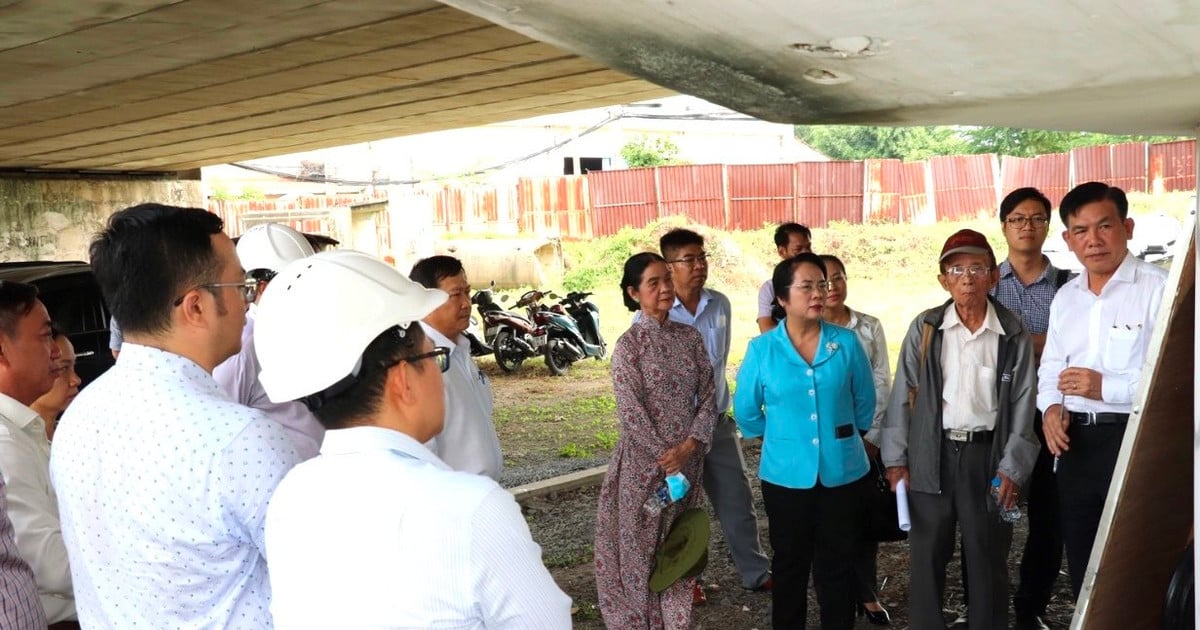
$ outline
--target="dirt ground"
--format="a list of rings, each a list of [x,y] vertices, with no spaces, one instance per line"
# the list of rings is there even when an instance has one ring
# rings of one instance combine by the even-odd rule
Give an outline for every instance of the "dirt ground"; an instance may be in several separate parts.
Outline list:
[[[557,582],[573,599],[576,607],[575,628],[586,630],[604,628],[597,608],[594,578],[591,562],[597,487],[536,500],[526,507],[526,514],[534,539],[542,546],[545,560]],[[694,628],[730,630],[770,628],[770,596],[742,590],[719,528],[714,520],[709,565],[703,577],[710,604],[695,611]],[[908,594],[908,545],[902,542],[881,544],[879,558],[880,599],[892,616],[894,628],[908,628],[905,608]],[[1045,620],[1054,628],[1067,628],[1073,608],[1066,576],[1062,575]],[[755,443],[747,441],[745,451],[752,478],[764,549],[770,554],[765,519],[756,477],[759,449]],[[961,583],[957,560],[948,568],[946,613],[948,621],[954,618],[954,611],[961,601]],[[1015,529],[1010,561],[1010,575],[1014,583],[1025,537],[1025,527],[1023,519]],[[817,606],[810,587],[810,627],[817,627]],[[855,628],[873,628],[864,619],[860,619]]]

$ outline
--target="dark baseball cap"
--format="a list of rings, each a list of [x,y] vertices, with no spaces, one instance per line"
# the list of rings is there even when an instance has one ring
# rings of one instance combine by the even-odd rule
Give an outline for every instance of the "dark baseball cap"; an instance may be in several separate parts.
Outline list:
[[[962,229],[949,237],[943,247],[938,262],[943,262],[949,257],[957,253],[978,254],[987,254],[991,260],[995,260],[994,253],[986,237],[982,234],[976,231],[968,229]]]

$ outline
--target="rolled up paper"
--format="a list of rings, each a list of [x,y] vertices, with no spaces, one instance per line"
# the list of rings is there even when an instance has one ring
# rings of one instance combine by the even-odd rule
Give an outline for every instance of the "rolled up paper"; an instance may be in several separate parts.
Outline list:
[[[897,511],[898,525],[900,530],[907,532],[911,530],[911,522],[907,497],[907,488],[906,480],[901,479],[897,484],[896,490],[897,500]]]

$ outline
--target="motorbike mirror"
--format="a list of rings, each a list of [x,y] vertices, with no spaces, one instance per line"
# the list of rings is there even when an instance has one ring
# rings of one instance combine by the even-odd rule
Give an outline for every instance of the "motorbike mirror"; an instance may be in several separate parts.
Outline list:
[[[509,300],[510,296],[506,294],[500,296],[500,301],[502,302],[506,302]]]
[[[496,283],[494,282],[496,281],[492,280],[489,282],[489,286],[492,288],[494,288]]]
[[[560,296],[553,292],[551,292],[546,295],[551,299],[556,299],[556,300],[560,298]]]

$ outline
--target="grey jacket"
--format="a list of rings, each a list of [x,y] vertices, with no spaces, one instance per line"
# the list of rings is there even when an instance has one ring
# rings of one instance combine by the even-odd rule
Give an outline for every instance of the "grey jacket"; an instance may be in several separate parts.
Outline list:
[[[941,493],[940,462],[942,440],[942,399],[943,381],[940,361],[943,336],[941,326],[948,303],[925,311],[912,322],[902,345],[897,370],[883,423],[881,451],[885,467],[907,466],[909,470],[909,486],[912,491]],[[998,416],[995,421],[991,455],[991,468],[1002,473],[1021,486],[1025,485],[1041,448],[1032,427],[1036,400],[1036,375],[1031,338],[1019,317],[989,297],[1004,331],[1000,337],[997,359]],[[926,322],[934,327],[923,373],[918,375],[922,329]],[[914,409],[910,409],[908,401],[909,388],[919,382]]]

